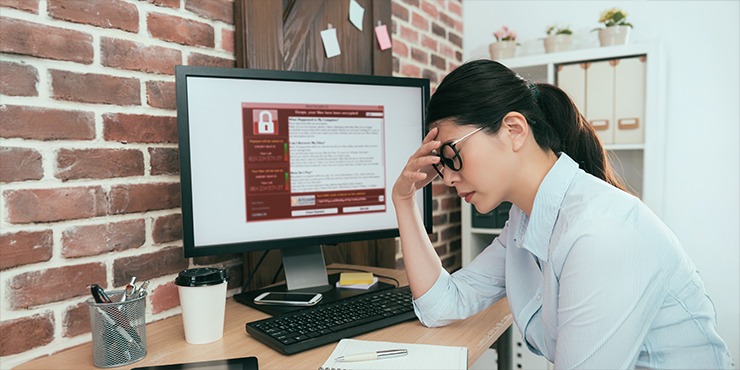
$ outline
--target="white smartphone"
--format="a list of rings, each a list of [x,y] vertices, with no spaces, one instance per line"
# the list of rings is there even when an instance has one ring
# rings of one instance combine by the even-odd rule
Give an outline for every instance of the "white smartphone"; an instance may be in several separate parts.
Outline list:
[[[323,297],[321,293],[286,292],[265,292],[254,298],[254,304],[275,305],[304,306],[311,306],[316,305]]]

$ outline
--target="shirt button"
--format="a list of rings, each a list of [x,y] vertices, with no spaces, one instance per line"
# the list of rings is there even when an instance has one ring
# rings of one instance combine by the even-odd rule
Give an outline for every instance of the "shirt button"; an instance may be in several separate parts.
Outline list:
[[[542,295],[538,293],[534,298],[536,301],[540,301],[542,296],[540,296]]]

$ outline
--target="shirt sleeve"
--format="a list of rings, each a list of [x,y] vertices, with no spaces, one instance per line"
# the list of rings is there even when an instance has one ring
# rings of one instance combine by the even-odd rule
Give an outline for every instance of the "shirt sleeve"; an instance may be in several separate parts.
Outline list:
[[[633,368],[651,323],[660,308],[669,284],[668,268],[663,267],[655,244],[641,239],[638,235],[624,236],[626,230],[606,226],[577,239],[565,260],[560,278],[557,341],[555,356],[555,369],[583,368],[588,369],[619,369]]]
[[[501,240],[505,240],[506,227],[492,243],[467,266],[457,271],[451,275],[443,268],[435,284],[423,295],[414,301],[415,314],[425,326],[432,327],[444,326],[452,322],[472,316],[493,304],[505,296],[505,247]]]

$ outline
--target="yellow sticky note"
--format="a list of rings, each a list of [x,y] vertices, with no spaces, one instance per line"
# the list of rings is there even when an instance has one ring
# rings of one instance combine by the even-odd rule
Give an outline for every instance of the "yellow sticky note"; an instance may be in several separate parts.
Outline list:
[[[373,284],[373,274],[368,272],[356,272],[351,273],[347,272],[342,272],[340,275],[339,285],[343,286],[359,284]]]

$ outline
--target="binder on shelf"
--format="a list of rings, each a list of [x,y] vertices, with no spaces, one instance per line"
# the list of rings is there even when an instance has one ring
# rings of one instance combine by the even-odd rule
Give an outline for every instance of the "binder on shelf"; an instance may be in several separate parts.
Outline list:
[[[557,67],[557,86],[567,93],[582,113],[585,114],[586,102],[586,73],[587,63],[573,63],[575,64],[559,65]]]
[[[644,120],[646,89],[646,56],[640,56],[557,65],[556,84],[568,94],[584,115],[600,137],[602,144],[609,145],[644,144]]]
[[[509,212],[513,203],[508,202],[504,202],[494,209],[496,213],[496,224],[495,228],[503,228],[508,220],[509,216]]]
[[[473,228],[486,228],[499,229],[504,227],[507,220],[511,204],[510,202],[503,202],[493,210],[485,214],[478,213],[475,207],[471,207],[471,224]]]
[[[489,212],[484,214],[478,213],[475,207],[471,206],[471,224],[473,228],[495,228],[496,223],[495,210]]]
[[[614,144],[637,144],[644,143],[644,117],[646,77],[646,57],[633,57],[629,58],[620,59],[615,69],[615,88],[614,111],[616,126],[614,133]]]
[[[586,118],[596,131],[603,144],[613,144],[615,126],[613,121],[614,113],[614,78],[615,68],[612,60],[589,63],[586,73]]]

